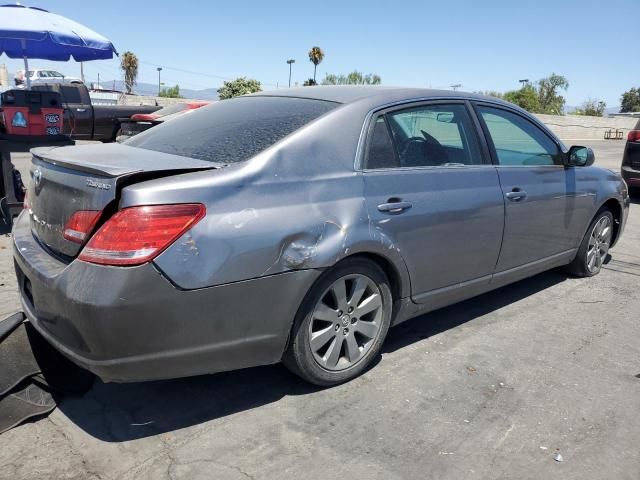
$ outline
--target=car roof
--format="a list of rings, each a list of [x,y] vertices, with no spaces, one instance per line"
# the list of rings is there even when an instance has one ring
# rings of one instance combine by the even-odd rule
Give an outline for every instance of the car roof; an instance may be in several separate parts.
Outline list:
[[[305,98],[336,102],[346,104],[365,99],[369,99],[381,104],[403,100],[437,98],[452,98],[485,100],[512,105],[497,98],[460,91],[402,87],[382,86],[372,86],[343,85],[339,86],[321,86],[289,88],[258,92],[249,96],[276,96]]]

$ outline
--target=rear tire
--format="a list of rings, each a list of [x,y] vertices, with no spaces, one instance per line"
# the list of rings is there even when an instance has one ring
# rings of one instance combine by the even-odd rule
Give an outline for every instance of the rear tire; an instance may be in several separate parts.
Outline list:
[[[598,274],[607,255],[613,238],[614,220],[612,212],[605,207],[597,213],[586,232],[581,243],[575,258],[566,268],[569,273],[578,277],[590,277]]]
[[[296,315],[290,345],[283,359],[285,366],[308,382],[322,386],[331,386],[346,382],[362,374],[379,354],[390,325],[392,310],[392,296],[388,280],[384,272],[377,264],[361,258],[353,258],[344,261],[322,275],[311,288]]]

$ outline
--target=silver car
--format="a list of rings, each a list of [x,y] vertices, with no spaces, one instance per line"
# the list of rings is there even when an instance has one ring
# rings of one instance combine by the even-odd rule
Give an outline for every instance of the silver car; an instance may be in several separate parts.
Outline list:
[[[26,208],[14,228],[14,255],[24,311],[37,330],[63,354],[107,381],[136,381],[202,374],[282,362],[305,379],[322,386],[344,382],[362,373],[378,355],[391,325],[562,265],[579,277],[596,275],[624,228],[630,202],[625,184],[617,173],[593,166],[593,151],[580,145],[567,149],[547,128],[525,111],[497,99],[459,92],[375,87],[313,87],[267,92],[218,102],[143,133],[122,144],[34,149]]]

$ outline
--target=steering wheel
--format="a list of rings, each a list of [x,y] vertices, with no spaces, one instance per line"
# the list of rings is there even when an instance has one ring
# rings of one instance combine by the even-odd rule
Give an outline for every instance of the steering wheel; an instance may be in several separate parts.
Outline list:
[[[421,134],[423,135],[424,139],[428,146],[427,150],[427,154],[430,160],[436,165],[440,165],[448,162],[448,155],[445,149],[438,140],[425,131],[421,129]]]
[[[419,137],[409,137],[401,142],[398,146],[401,166],[417,166],[424,163],[426,139]]]
[[[410,144],[414,143],[418,143],[420,144],[428,142],[422,137],[413,136],[415,137],[409,137],[402,141],[399,145],[399,149],[400,151],[404,151]]]

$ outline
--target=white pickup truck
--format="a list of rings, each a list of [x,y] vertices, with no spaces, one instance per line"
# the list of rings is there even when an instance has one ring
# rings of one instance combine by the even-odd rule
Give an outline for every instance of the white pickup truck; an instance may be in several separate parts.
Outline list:
[[[30,79],[32,85],[39,84],[51,84],[55,83],[68,84],[79,84],[83,83],[80,78],[66,76],[56,71],[41,69],[28,70],[28,72]],[[26,85],[26,79],[24,70],[17,70],[14,77],[16,86],[21,86]]]

